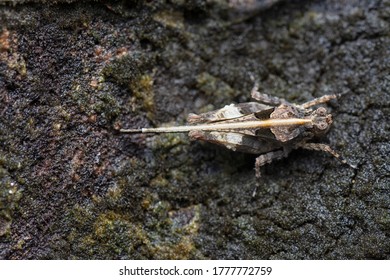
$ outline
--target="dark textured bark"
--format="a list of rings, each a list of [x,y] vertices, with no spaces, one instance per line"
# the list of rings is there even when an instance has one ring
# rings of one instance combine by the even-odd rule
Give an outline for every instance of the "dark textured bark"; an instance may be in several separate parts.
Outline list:
[[[219,1],[160,1],[131,1],[57,1],[49,5],[42,1],[13,1],[14,5],[0,5],[0,258],[9,259],[151,259],[237,259],[388,259],[390,255],[389,125],[390,59],[390,1],[335,1],[261,1],[250,7],[229,5]],[[121,135],[117,128],[159,126],[168,123],[182,124],[189,112],[199,113],[235,102],[249,101],[253,75],[260,81],[260,91],[299,103],[327,94],[344,93],[339,101],[329,105],[335,121],[325,141],[359,167],[355,170],[320,152],[295,151],[287,158],[264,167],[261,182],[256,182],[253,168],[256,157],[229,151],[212,145],[189,141],[186,135]]]

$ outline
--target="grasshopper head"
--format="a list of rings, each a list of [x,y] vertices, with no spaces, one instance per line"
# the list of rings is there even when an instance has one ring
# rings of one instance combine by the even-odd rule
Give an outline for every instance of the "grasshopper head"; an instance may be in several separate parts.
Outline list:
[[[315,110],[311,113],[310,117],[312,120],[312,125],[310,129],[315,136],[321,136],[326,133],[329,129],[333,121],[332,120],[332,115],[327,113],[327,110],[323,107],[319,107],[319,108]]]

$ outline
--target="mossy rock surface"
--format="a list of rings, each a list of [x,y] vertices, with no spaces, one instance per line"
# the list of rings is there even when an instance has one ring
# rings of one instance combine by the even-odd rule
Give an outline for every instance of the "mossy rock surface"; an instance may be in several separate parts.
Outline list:
[[[257,1],[255,6],[231,5],[223,1],[16,1],[0,6],[0,259],[390,259],[389,123],[390,107],[390,1],[347,1],[341,5],[336,1]],[[236,153],[210,144],[189,141],[187,135],[125,135],[118,132],[119,128],[145,127],[184,123],[188,114],[208,111],[236,102],[249,102],[253,79],[259,80],[260,91],[298,103],[327,94],[342,93],[342,98],[327,105],[335,119],[324,141],[358,167],[354,170],[323,153],[295,150],[288,158],[266,165],[258,182],[253,174],[255,156]]]

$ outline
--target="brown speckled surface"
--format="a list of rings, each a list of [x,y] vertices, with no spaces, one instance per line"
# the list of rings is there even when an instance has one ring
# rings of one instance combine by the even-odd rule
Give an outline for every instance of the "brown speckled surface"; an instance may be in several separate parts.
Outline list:
[[[230,6],[223,1],[170,1],[153,1],[144,5],[142,1],[58,1],[49,5],[43,1],[16,1],[0,8],[0,259],[356,259],[388,259],[390,255],[389,125],[390,59],[390,1],[327,1],[259,1],[256,7]],[[324,142],[328,143],[358,167],[355,171],[322,153],[295,150],[288,158],[266,166],[257,189],[253,170],[254,156],[235,153],[212,145],[190,142],[186,135],[122,135],[117,132],[118,127],[137,127],[184,123],[187,114],[215,109],[231,103],[248,101],[253,84],[249,75],[259,78],[261,91],[296,102],[303,102],[325,94],[345,92],[342,98],[328,106],[334,116],[334,123]]]

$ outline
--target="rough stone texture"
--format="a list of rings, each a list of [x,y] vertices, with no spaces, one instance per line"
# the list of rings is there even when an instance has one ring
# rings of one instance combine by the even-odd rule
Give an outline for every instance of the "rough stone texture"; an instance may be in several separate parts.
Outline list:
[[[195,1],[148,1],[147,5],[140,1],[57,1],[49,5],[42,1],[17,1],[0,8],[0,258],[5,259],[294,259],[390,259],[389,123],[390,81],[390,1],[258,1],[256,5],[247,7],[239,1]],[[330,93],[344,93],[340,101],[329,104],[334,116],[334,125],[324,140],[359,167],[355,170],[320,152],[296,151],[287,158],[264,167],[262,180],[257,183],[254,174],[254,156],[235,153],[209,144],[190,142],[186,135],[121,135],[117,128],[182,124],[189,112],[202,112],[234,102],[248,101],[252,82],[250,74],[259,79],[261,91],[299,103]]]

